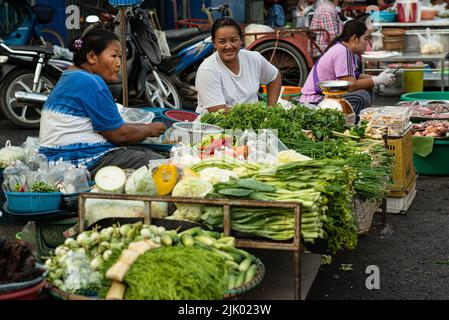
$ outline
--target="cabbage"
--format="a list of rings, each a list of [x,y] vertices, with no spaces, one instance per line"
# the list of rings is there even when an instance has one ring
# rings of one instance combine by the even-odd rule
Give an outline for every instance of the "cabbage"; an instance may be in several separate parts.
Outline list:
[[[221,168],[209,167],[211,168],[206,168],[200,171],[199,174],[200,179],[204,180],[212,184],[215,184],[221,182],[226,182],[230,180],[230,177],[238,178],[238,177],[237,173],[232,171],[220,169]]]
[[[147,166],[143,166],[131,174],[131,176],[127,179],[125,187],[125,194],[143,194],[151,196],[155,195],[157,191],[153,180],[151,171],[149,170]]]
[[[186,177],[181,180],[174,188],[172,192],[172,196],[177,197],[194,197],[203,198],[214,188],[209,182],[197,177]],[[204,205],[186,204],[180,204],[176,203],[177,210],[174,213],[172,218],[175,219],[195,221],[200,221],[202,212]]]
[[[4,148],[0,149],[0,168],[4,168],[13,164],[13,162],[18,161],[16,160],[24,161],[25,159],[25,151],[23,148],[19,147],[11,146],[10,142],[8,139]]]

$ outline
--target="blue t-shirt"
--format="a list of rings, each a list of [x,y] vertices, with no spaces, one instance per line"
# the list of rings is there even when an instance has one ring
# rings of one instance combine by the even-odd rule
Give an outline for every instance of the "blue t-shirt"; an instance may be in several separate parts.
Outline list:
[[[112,150],[118,146],[109,142],[98,132],[114,130],[120,128],[124,123],[109,89],[105,82],[100,76],[81,70],[70,70],[63,73],[44,105],[41,116],[39,140],[40,140],[40,152],[47,156],[49,162],[54,162],[62,158],[65,161],[69,161],[75,165],[82,164],[90,168],[107,152]]]

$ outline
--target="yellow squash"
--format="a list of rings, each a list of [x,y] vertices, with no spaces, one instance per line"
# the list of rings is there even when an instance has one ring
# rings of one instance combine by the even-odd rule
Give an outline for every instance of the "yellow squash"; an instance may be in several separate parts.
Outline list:
[[[161,164],[153,173],[153,179],[156,186],[157,192],[160,196],[166,195],[171,193],[177,182],[178,178],[178,170],[176,165],[170,164]]]

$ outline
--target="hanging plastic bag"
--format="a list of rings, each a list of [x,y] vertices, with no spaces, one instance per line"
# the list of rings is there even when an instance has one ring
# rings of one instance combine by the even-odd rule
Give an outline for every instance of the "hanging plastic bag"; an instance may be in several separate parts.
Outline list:
[[[9,140],[6,143],[4,148],[0,149],[0,168],[5,168],[11,165],[16,161],[18,160],[23,161],[25,160],[25,151],[23,148],[19,147],[12,146]]]
[[[420,34],[417,34],[420,44],[420,50],[422,54],[434,54],[443,53],[444,51],[444,47],[442,43],[441,44],[440,36],[438,35],[432,35],[430,31],[430,28],[426,28],[426,35],[425,37]]]
[[[155,30],[156,35],[158,39],[158,42],[162,57],[163,56],[165,56],[170,57],[171,55],[170,49],[168,43],[166,39],[166,35],[165,31],[157,30]]]

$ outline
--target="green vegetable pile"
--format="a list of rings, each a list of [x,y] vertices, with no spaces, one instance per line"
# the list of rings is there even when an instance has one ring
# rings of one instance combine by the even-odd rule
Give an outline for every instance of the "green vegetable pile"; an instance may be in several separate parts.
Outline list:
[[[125,281],[128,286],[125,295],[125,299],[130,300],[212,300],[222,299],[226,285],[226,270],[223,257],[206,249],[191,247],[187,248],[179,247],[162,247],[150,251],[146,253],[137,260],[126,274]]]
[[[157,264],[146,266],[144,274],[139,274],[138,268],[124,278],[130,281],[127,285],[141,283],[133,281],[146,275],[161,272],[168,277],[169,273],[174,279],[164,281],[159,277],[157,282],[148,282],[141,288],[136,285],[129,293],[129,299],[145,299],[149,296],[137,297],[141,294],[155,294],[150,299],[209,299],[213,294],[213,299],[222,299],[226,289],[233,289],[254,279],[257,269],[256,258],[243,250],[235,248],[235,238],[196,227],[180,232],[153,225],[145,225],[140,222],[134,224],[114,225],[110,227],[101,229],[97,228],[79,234],[76,238],[69,238],[61,245],[57,247],[53,255],[45,262],[49,270],[48,282],[64,291],[80,294],[85,294],[86,290],[93,296],[106,297],[112,282],[105,277],[106,272],[117,262],[123,250],[127,248],[130,243],[147,239],[161,245],[161,248],[173,247],[181,251],[187,249],[198,249],[202,251],[193,257],[188,253],[184,256],[185,260],[177,266],[173,260],[168,252],[166,259],[172,263],[163,265]],[[67,269],[70,265],[66,262],[75,255],[83,264],[85,273],[83,277],[81,286],[74,287]],[[188,289],[192,287],[191,279],[180,285],[175,281],[183,281],[184,275],[180,277],[179,265],[187,272],[200,279],[199,283],[193,282],[198,287],[187,293]],[[220,278],[216,285],[221,287],[219,297],[213,286],[205,291],[202,286],[204,282],[203,277],[209,277],[211,281]],[[171,286],[173,290],[155,293],[159,290]],[[204,266],[203,261],[210,261],[212,265]],[[161,260],[166,251],[159,253]],[[156,286],[151,290],[147,290],[149,286]],[[219,259],[218,270],[215,264]],[[158,270],[146,270],[154,267]],[[202,255],[211,256],[206,259]],[[162,297],[165,293],[170,296]],[[184,294],[191,294],[188,298]]]
[[[293,149],[300,141],[309,140],[302,130],[311,130],[315,137],[319,140],[331,136],[332,131],[343,132],[345,128],[345,119],[341,112],[329,109],[323,109],[313,110],[300,105],[294,107],[288,111],[281,107],[267,107],[266,103],[253,103],[249,104],[240,104],[233,107],[227,116],[222,112],[209,113],[202,116],[201,122],[217,125],[225,129],[239,129],[243,130],[248,129],[278,129],[278,138],[288,147]]]
[[[314,159],[338,159],[345,160],[347,164],[355,171],[356,176],[354,180],[354,186],[355,194],[358,199],[372,201],[379,201],[387,195],[393,167],[393,158],[383,146],[383,141],[370,140],[360,141],[341,139],[332,139],[319,142],[303,141],[295,150]]]
[[[248,175],[239,180],[231,180],[227,183],[215,184],[213,196],[244,197],[257,200],[274,201],[296,201],[301,203],[301,233],[305,242],[312,243],[318,238],[325,238],[329,248],[333,253],[343,248],[354,249],[357,243],[357,228],[352,206],[352,200],[354,193],[352,186],[354,175],[351,169],[341,160],[322,159],[309,161],[293,162],[273,168],[260,168],[257,172],[252,164],[252,170],[248,170]],[[232,228],[238,231],[246,232],[276,240],[284,240],[291,239],[294,235],[294,217],[293,210],[283,209],[245,208],[236,207],[231,209]],[[213,207],[207,207],[202,217],[204,223],[214,226],[223,226],[223,214],[221,208]],[[203,168],[206,163],[195,165],[190,168],[195,171],[199,168]],[[216,163],[211,161],[209,165]]]
[[[56,192],[58,191],[57,188],[49,184],[42,181],[38,181],[40,182],[36,182],[32,185],[31,192],[38,192],[45,193]]]

